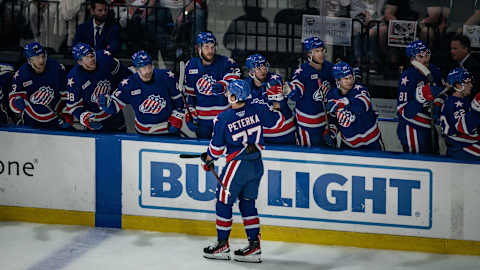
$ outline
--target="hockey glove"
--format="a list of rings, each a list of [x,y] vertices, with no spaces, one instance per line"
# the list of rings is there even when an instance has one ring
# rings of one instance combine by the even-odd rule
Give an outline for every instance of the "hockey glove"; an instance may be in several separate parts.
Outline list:
[[[436,125],[440,125],[440,123],[441,109],[444,103],[444,100],[441,98],[435,98],[433,104],[433,110],[432,114],[433,120]]]
[[[80,123],[86,127],[90,130],[99,130],[103,128],[103,125],[95,120],[95,116],[93,113],[86,111],[87,112],[83,112],[80,116]]]
[[[336,142],[337,130],[336,126],[332,124],[329,124],[327,129],[326,127],[323,133],[323,139],[326,145],[330,147],[334,147],[336,146]]]
[[[477,112],[480,112],[480,93],[477,93],[473,100],[472,99],[471,105],[472,109]]]
[[[417,84],[416,93],[416,100],[420,103],[422,104],[426,103],[430,103],[434,101],[435,97],[436,97],[441,93],[443,89],[441,87],[435,86],[431,86],[428,84],[425,85],[423,81]]]
[[[337,112],[344,110],[349,105],[349,101],[345,96],[344,98],[332,100],[329,100],[326,105],[326,109],[329,114],[334,115],[336,116]]]
[[[184,114],[181,112],[176,111],[178,110],[173,110],[171,115],[169,116],[168,121],[169,125],[168,129],[169,133],[178,133],[182,126],[182,120],[183,122]]]
[[[203,152],[200,157],[203,163],[203,168],[205,171],[209,171],[213,169],[214,167],[214,160],[212,159],[208,159],[208,154],[207,152]]]
[[[326,97],[327,95],[329,90],[331,89],[331,85],[329,81],[325,81],[321,82],[320,81],[319,79],[319,87],[323,95],[323,97],[327,98]]]
[[[101,109],[105,112],[109,114],[114,114],[116,113],[115,106],[111,100],[110,96],[104,95],[100,95],[98,98],[98,104]]]
[[[26,104],[24,99],[19,97],[18,97],[13,100],[13,104],[18,110],[22,111],[26,108]]]
[[[187,112],[185,116],[185,121],[187,125],[187,126],[192,132],[196,132],[198,128],[198,114],[195,108],[193,107],[189,107],[187,111]],[[188,113],[188,111],[189,109],[190,113]]]
[[[274,80],[271,80],[267,83],[266,88],[267,97],[269,101],[273,101],[280,102],[284,100],[283,89],[283,85],[281,81],[277,79],[272,79]]]
[[[214,83],[212,86],[212,91],[213,95],[223,95],[225,91],[226,87],[226,82],[219,81],[219,82]]]

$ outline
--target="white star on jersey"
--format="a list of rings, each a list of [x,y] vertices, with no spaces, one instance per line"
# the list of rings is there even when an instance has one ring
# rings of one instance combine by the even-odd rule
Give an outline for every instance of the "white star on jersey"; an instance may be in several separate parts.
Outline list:
[[[402,85],[406,86],[408,82],[409,81],[407,76],[406,76],[402,78],[401,81],[401,85]]]
[[[456,107],[462,107],[463,105],[464,104],[460,101],[458,101],[455,103]]]
[[[174,73],[173,72],[169,70],[168,73],[167,71],[168,76],[173,78],[174,77]]]
[[[298,74],[302,72],[304,70],[302,68],[298,68],[295,72],[295,74]]]
[[[74,82],[73,78],[69,78],[67,84],[69,87],[72,87],[74,83]]]
[[[124,79],[121,81],[121,85],[124,86],[128,84],[128,80],[130,79]]]
[[[357,84],[358,85],[355,85],[354,89],[356,90],[360,90],[362,87],[361,86]]]
[[[111,53],[109,51],[105,50],[104,49],[104,54],[110,56],[111,56]]]
[[[274,80],[279,79],[279,75],[275,74],[271,76],[271,80],[272,79]]]

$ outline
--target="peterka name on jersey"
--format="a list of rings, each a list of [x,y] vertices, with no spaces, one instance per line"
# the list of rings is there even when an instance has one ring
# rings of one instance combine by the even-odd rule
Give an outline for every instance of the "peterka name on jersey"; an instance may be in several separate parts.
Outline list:
[[[146,114],[156,114],[160,113],[162,109],[166,107],[166,100],[160,96],[158,95],[150,95],[146,100],[141,103],[139,107],[139,111]]]
[[[259,118],[257,114],[243,118],[240,119],[227,125],[229,129],[230,133],[237,130],[251,125],[256,124],[260,122]]]

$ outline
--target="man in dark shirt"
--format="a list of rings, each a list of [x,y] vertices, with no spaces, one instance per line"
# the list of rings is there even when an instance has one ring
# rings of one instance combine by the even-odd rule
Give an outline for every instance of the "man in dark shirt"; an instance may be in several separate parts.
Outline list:
[[[480,83],[480,62],[470,53],[471,49],[471,43],[468,37],[461,34],[458,34],[451,39],[450,46],[450,52],[452,60],[455,61],[455,67],[462,67],[466,69],[471,73],[472,73],[474,78],[473,81],[474,86],[472,90],[472,97],[479,91]]]

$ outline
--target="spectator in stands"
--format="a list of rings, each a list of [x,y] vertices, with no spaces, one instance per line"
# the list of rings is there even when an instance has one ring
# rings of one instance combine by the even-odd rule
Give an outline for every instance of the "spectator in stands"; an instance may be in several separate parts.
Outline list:
[[[8,93],[10,88],[12,76],[14,71],[14,67],[11,65],[3,63],[0,63],[0,126],[8,123],[8,109],[7,111],[8,105]]]
[[[176,19],[176,38],[177,42],[182,41],[190,47],[196,36],[201,32],[205,32],[207,28],[207,5],[206,0],[192,0],[184,2],[187,4],[183,8],[182,12],[180,12]],[[181,52],[176,53],[181,55]]]
[[[75,35],[72,45],[82,42],[88,44],[96,50],[107,50],[115,55],[119,52],[120,48],[119,26],[114,23],[107,20],[108,5],[104,0],[92,0],[90,7],[90,11],[93,18],[90,20],[78,26]]]
[[[462,67],[464,68],[473,74],[473,78],[474,86],[472,95],[475,95],[479,91],[480,87],[480,63],[476,57],[471,54],[471,45],[470,41],[468,37],[461,34],[458,34],[453,37],[450,43],[450,51],[452,60],[455,61],[455,67]]]
[[[412,3],[413,9],[419,13],[420,38],[428,43],[427,45],[431,46],[431,47],[435,45],[435,41],[439,38],[436,34],[441,34],[445,32],[447,24],[447,19],[449,15],[450,11],[450,0],[418,0]]]
[[[462,33],[463,25],[476,25],[480,23],[480,3],[476,0],[456,0],[452,2],[450,14],[448,21],[448,25],[447,32],[452,34],[457,33]]]
[[[391,20],[416,20],[418,16],[415,12],[411,10],[409,1],[397,0],[387,0],[384,10],[383,22],[379,24],[379,27],[374,27],[369,30],[370,42],[370,49],[369,51],[371,72],[377,72],[381,63],[385,67],[394,67],[399,64],[399,60],[401,52],[398,48],[387,48],[388,27]],[[382,63],[381,59],[383,55],[388,56],[386,60],[392,65],[387,65],[387,63]],[[380,51],[382,54],[378,54]]]

